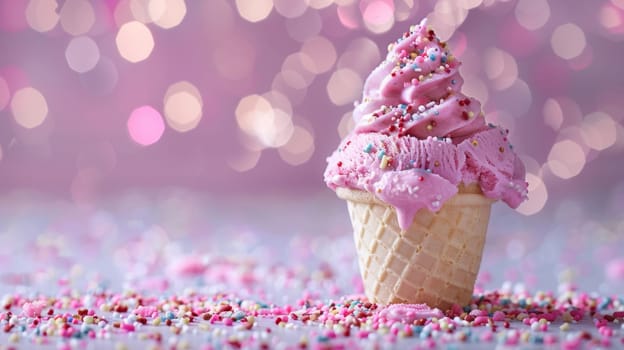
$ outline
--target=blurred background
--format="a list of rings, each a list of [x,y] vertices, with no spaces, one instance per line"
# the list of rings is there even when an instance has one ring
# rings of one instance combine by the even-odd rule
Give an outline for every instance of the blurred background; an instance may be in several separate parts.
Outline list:
[[[567,251],[548,259],[569,262],[594,261],[611,281],[624,280],[624,260],[619,260],[624,206],[624,97],[624,0],[569,1],[559,0],[209,0],[0,0],[0,194],[0,232],[6,242],[26,231],[38,237],[36,249],[57,247],[51,237],[59,232],[84,231],[97,243],[105,232],[151,232],[154,224],[174,237],[199,235],[217,220],[272,232],[292,230],[341,233],[349,230],[345,209],[321,181],[326,159],[353,125],[350,112],[370,71],[385,57],[387,44],[425,17],[463,62],[464,92],[481,100],[488,121],[509,127],[515,148],[527,165],[530,199],[515,212],[497,205],[492,238],[505,249],[490,252],[485,261],[510,260],[517,268],[496,278],[516,277],[519,269],[537,269],[545,263],[531,258],[531,252]],[[245,214],[238,199],[220,209],[226,216],[204,213],[218,207],[197,198],[271,198],[276,194],[289,197],[310,198],[310,202],[245,207],[247,212],[260,211],[258,215]],[[89,217],[70,224],[74,208],[100,208]],[[577,271],[558,264],[555,272],[566,281]],[[286,225],[267,210],[292,211]],[[293,220],[310,222],[316,217],[332,217],[303,228]],[[583,250],[589,238],[604,244],[592,251]],[[556,237],[570,237],[568,250],[559,240],[549,241],[551,232]],[[145,197],[122,194],[155,192],[160,196]],[[496,235],[510,230],[524,235]]]

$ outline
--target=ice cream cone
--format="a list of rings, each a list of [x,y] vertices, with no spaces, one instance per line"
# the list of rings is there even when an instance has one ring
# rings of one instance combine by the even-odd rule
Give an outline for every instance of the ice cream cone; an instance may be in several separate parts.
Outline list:
[[[395,209],[367,192],[339,187],[336,192],[338,196],[348,202],[348,208],[353,228],[359,263],[366,294],[370,301],[381,304],[406,303],[414,304],[423,303],[445,310],[455,304],[466,305],[470,302],[477,274],[480,266],[489,218],[491,205],[493,200],[483,196],[477,186],[466,187],[460,186],[459,192],[444,204],[437,213],[424,209],[418,211],[410,227],[406,230],[400,230]]]

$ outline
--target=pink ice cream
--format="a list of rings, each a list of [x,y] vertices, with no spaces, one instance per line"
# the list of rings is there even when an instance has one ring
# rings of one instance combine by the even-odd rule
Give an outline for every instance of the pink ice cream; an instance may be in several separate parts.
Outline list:
[[[407,230],[417,211],[423,209],[438,211],[444,203],[458,192],[458,185],[478,184],[484,195],[495,200],[501,199],[514,209],[526,198],[527,190],[524,166],[514,152],[507,138],[508,131],[486,123],[479,101],[465,96],[461,91],[463,80],[458,71],[460,63],[449,51],[447,45],[436,37],[423,20],[420,25],[411,27],[397,42],[390,45],[387,57],[367,78],[364,88],[362,102],[356,106],[353,115],[357,126],[341,143],[337,150],[327,159],[328,165],[324,175],[325,181],[331,189],[342,187],[367,191],[396,208],[400,227]]]

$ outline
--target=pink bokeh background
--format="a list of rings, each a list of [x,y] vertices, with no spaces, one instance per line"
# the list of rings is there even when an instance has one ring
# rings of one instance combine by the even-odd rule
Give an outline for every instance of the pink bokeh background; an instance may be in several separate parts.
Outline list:
[[[322,179],[326,156],[335,148],[350,122],[348,115],[368,73],[385,56],[387,44],[425,16],[464,64],[465,92],[482,100],[488,120],[511,128],[514,147],[527,163],[532,200],[521,210],[528,215],[569,196],[595,194],[618,208],[624,196],[622,156],[624,147],[624,91],[622,62],[624,31],[624,1],[610,0],[575,2],[574,7],[565,1],[466,0],[462,1],[388,0],[235,0],[186,1],[126,0],[89,1],[81,0],[0,0],[0,192],[26,188],[83,201],[92,201],[112,193],[137,188],[185,187],[208,194],[303,193],[325,191]]]

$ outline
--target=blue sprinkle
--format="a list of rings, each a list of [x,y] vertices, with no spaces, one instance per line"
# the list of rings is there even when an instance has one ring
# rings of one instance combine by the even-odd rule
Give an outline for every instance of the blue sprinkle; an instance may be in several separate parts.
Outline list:
[[[365,153],[370,153],[372,151],[373,145],[369,143],[363,150]]]
[[[68,317],[67,320],[68,323],[72,323],[73,321],[73,317]]]
[[[422,332],[423,328],[423,326],[412,326],[412,330],[414,334],[418,334]]]
[[[425,169],[425,170],[427,173],[431,173],[433,171],[430,169]]]
[[[526,300],[522,299],[518,302],[518,303],[521,308],[525,308],[527,305]]]
[[[245,317],[245,314],[241,311],[236,311],[232,316],[232,318],[237,321],[238,321]]]
[[[166,317],[166,318],[170,320],[175,318],[174,314],[171,311],[167,312]]]
[[[329,341],[329,338],[327,336],[323,335],[319,336],[318,336],[317,340],[318,342],[322,342],[324,343]]]
[[[408,107],[407,106],[406,104],[400,104],[399,107],[404,110]]]
[[[405,67],[405,63],[400,63],[399,67],[400,65],[400,68],[404,68]]]
[[[468,312],[467,313],[471,311],[471,310],[470,306],[464,306],[463,308],[464,312]]]
[[[414,70],[420,69],[418,68],[420,67],[416,64],[412,64],[411,68]]]
[[[533,339],[532,337],[532,342],[536,344],[543,344],[544,340],[542,336],[540,335],[534,335]]]
[[[434,115],[437,115],[435,116],[439,115],[439,111],[437,110],[435,110],[434,113]]]
[[[607,298],[602,301],[599,306],[599,309],[604,310],[602,309],[606,309],[611,302],[611,299],[607,297]]]
[[[455,85],[456,84],[456,80],[454,79],[452,79],[451,82],[452,85]]]
[[[435,54],[431,54],[429,57],[431,61],[435,61],[436,57]]]
[[[442,56],[441,59],[441,63],[446,63],[447,59],[447,57],[446,56]]]
[[[377,154],[377,158],[380,159],[382,159],[385,154],[385,151],[384,150],[380,150]]]

